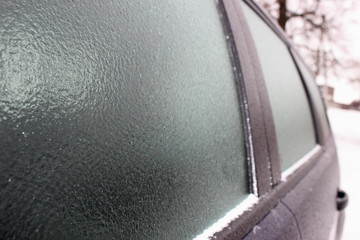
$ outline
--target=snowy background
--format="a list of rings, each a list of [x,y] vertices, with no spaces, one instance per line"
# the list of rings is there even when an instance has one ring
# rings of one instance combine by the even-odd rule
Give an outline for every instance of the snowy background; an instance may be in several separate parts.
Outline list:
[[[360,239],[359,215],[360,213],[360,111],[350,110],[345,110],[334,108],[328,108],[328,114],[329,118],[335,138],[337,147],[340,166],[341,182],[341,188],[347,192],[349,196],[349,203],[346,209],[345,222],[343,236],[342,240],[356,240]]]

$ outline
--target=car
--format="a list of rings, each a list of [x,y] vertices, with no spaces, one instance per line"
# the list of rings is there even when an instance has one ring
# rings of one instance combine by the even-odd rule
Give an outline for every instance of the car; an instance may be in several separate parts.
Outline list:
[[[258,5],[251,0],[141,1],[14,1],[2,0],[0,16],[1,41],[0,96],[0,239],[266,239],[340,239],[348,196],[339,187],[339,168],[334,140],[326,114],[324,103],[310,71],[285,35]]]

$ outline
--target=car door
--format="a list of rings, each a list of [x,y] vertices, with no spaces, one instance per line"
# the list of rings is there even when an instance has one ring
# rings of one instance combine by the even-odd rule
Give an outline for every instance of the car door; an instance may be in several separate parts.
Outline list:
[[[1,52],[0,85],[0,239],[191,239],[199,235],[238,205],[254,198],[249,192],[246,141],[243,125],[246,118],[242,115],[236,81],[239,77],[234,74],[234,57],[228,47],[229,36],[225,34],[217,3],[209,0],[191,1],[107,1],[100,3],[96,0],[84,2],[63,1],[33,2],[2,1],[0,15],[1,38],[0,45]]]
[[[264,189],[257,193],[259,197],[258,202],[250,211],[254,214],[251,219],[254,226],[244,239],[332,239],[339,237],[343,212],[339,214],[336,203],[339,183],[338,165],[336,151],[322,100],[313,78],[308,70],[284,35],[261,9],[251,1],[230,1],[223,1],[237,48],[247,97],[251,98],[255,94],[261,104],[253,108],[249,107],[249,111],[262,111],[264,131],[262,133],[267,140],[267,148],[270,160],[269,173],[265,174],[258,174],[256,178],[263,178],[268,181],[256,181],[257,189]],[[228,230],[222,237],[233,239],[245,237],[241,230],[235,231]],[[231,225],[233,230],[235,226],[246,231],[250,228],[242,225],[241,216],[236,224]],[[260,167],[257,163],[266,160],[256,159],[255,166]],[[257,131],[258,127],[253,127],[253,132]]]
[[[5,1],[0,12],[2,60],[0,93],[0,214],[0,237],[4,239],[284,239],[321,239],[327,237],[337,216],[335,201],[338,183],[338,168],[335,149],[320,97],[308,73],[286,40],[253,3],[234,0],[212,1],[108,1],[100,4],[96,1],[80,2],[27,2]],[[287,68],[271,67],[266,50],[279,47],[288,58],[276,60],[287,64]],[[272,68],[279,75],[291,68],[290,75],[296,89],[273,84]],[[260,25],[275,41],[260,49],[256,41],[270,36],[259,37],[252,29]],[[284,104],[292,97],[296,97],[292,104]]]

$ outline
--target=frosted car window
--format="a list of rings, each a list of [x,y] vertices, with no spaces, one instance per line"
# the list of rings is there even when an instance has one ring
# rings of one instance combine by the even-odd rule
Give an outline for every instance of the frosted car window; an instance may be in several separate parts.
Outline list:
[[[303,77],[306,82],[308,87],[309,87],[309,91],[314,101],[314,107],[318,114],[319,114],[319,118],[321,125],[322,131],[324,132],[325,138],[329,137],[331,133],[330,132],[327,116],[326,115],[324,103],[318,87],[312,74],[309,70],[305,65],[303,61],[299,59],[299,57],[295,54],[296,61],[302,73]]]
[[[202,0],[196,1],[94,1],[44,1],[27,2],[7,1],[2,4],[0,14],[1,39],[0,98],[0,171],[1,175],[0,202],[1,221],[0,239],[191,239],[223,216],[247,196],[247,189],[244,142],[237,94],[226,40],[215,1]]]
[[[281,163],[281,169],[284,170],[291,166],[298,160],[312,149],[316,144],[313,122],[308,100],[298,72],[290,54],[286,46],[268,26],[245,3],[242,3],[244,13],[248,21],[258,54],[265,80],[265,84],[267,88],[274,119]]]

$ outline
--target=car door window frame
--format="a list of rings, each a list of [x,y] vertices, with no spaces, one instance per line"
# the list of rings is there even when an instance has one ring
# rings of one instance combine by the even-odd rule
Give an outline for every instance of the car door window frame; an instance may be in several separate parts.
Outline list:
[[[287,170],[281,173],[281,181],[284,181],[288,179],[290,175],[304,175],[315,163],[314,161],[321,155],[329,137],[324,134],[324,131],[321,130],[323,126],[321,124],[318,115],[318,111],[322,111],[319,109],[315,109],[315,106],[313,98],[309,93],[309,87],[305,80],[303,75],[293,54],[297,54],[284,32],[280,30],[275,22],[259,5],[255,3],[251,0],[241,0],[245,3],[255,12],[280,39],[287,48],[300,77],[303,86],[309,103],[310,110],[314,125],[316,141],[317,144],[307,153],[300,159],[291,167]],[[278,158],[276,159],[272,159],[271,163],[278,161],[279,163],[271,166],[275,168],[280,166],[280,159]],[[270,142],[270,144],[274,144],[274,142]],[[281,183],[279,182],[274,185]]]
[[[290,46],[290,53],[296,66],[300,76],[303,82],[304,86],[309,98],[311,110],[313,114],[314,124],[316,131],[317,143],[322,146],[325,145],[330,138],[332,134],[331,132],[330,125],[327,115],[325,113],[326,120],[326,124],[323,124],[320,119],[321,112],[326,112],[326,105],[323,98],[319,88],[316,84],[314,75],[311,84],[306,78],[300,66],[301,63],[312,76],[312,73],[305,62],[300,56],[297,50],[292,46]],[[315,85],[317,91],[317,95],[320,97],[321,105],[320,109],[315,103],[316,99],[313,99],[317,97],[310,94],[310,85]]]
[[[270,104],[262,77],[260,65],[252,38],[244,16],[242,13],[239,3],[235,0],[219,0],[218,4],[232,58],[235,78],[244,125],[248,163],[248,168],[250,191],[249,197],[242,202],[225,216],[207,229],[195,239],[202,239],[207,237],[218,238],[242,238],[279,202],[279,198],[274,195],[275,191],[271,191],[274,187],[276,183],[280,181],[281,174],[280,169],[279,161],[272,161],[279,158],[276,142],[275,129]]]
[[[266,90],[263,83],[258,80],[262,80],[258,72],[260,65],[256,63],[257,69],[254,66],[254,61],[258,61],[256,51],[253,45],[249,29],[237,3],[233,0],[218,0],[218,6],[228,45],[234,72],[235,81],[238,93],[240,107],[242,115],[246,147],[249,181],[249,187],[250,195],[243,201],[221,219],[200,234],[196,239],[212,238],[241,237],[245,236],[257,222],[261,220],[277,203],[276,198],[263,198],[263,196],[268,196],[276,182],[280,181],[281,172],[274,172],[275,169],[280,169],[280,166],[271,170],[271,166],[276,164],[275,161],[272,165],[269,161],[278,155],[277,145],[269,145],[269,141],[276,141],[274,129],[272,117]],[[231,229],[237,229],[235,232]],[[234,232],[237,236],[233,236]]]
[[[245,22],[244,16],[238,12],[237,6],[234,5],[234,1],[225,0],[219,2],[220,11],[224,11],[224,23],[232,52],[235,57],[234,67],[236,78],[236,82],[240,98],[240,103],[244,118],[245,132],[247,140],[248,164],[250,179],[250,191],[257,196],[262,196],[271,190],[272,186],[279,178],[280,172],[274,173],[269,160],[273,158],[269,154],[277,154],[277,147],[269,150],[269,141],[277,139],[268,139],[274,136],[274,125],[267,95],[267,91],[262,81],[263,80],[260,74],[260,64],[253,64],[258,62],[257,54],[250,35],[250,31]]]
[[[314,109],[314,104],[307,85],[294,56],[294,50],[284,33],[277,27],[275,22],[255,3],[250,0],[219,0],[218,2],[231,52],[241,108],[243,114],[248,157],[248,166],[250,191],[255,198],[248,199],[239,205],[252,211],[241,210],[226,226],[213,224],[219,229],[210,236],[217,238],[242,238],[276,206],[286,194],[292,190],[311,169],[324,152],[329,137],[326,139],[321,130],[321,124],[316,114],[319,109]],[[279,155],[274,122],[269,99],[257,53],[248,24],[240,5],[240,1],[246,3],[271,29],[281,40],[289,51],[299,75],[307,97],[314,125],[317,144],[286,172],[281,172]]]

